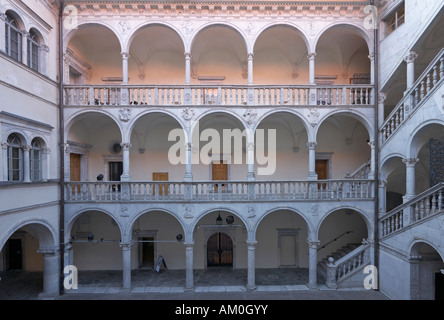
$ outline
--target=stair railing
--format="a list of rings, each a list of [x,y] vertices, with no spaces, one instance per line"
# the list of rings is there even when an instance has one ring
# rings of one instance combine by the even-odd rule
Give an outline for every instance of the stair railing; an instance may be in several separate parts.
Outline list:
[[[323,246],[319,248],[318,249],[319,252],[322,248],[323,249],[334,242],[335,242],[342,237],[351,233],[353,233],[353,231],[348,231],[346,232],[345,232],[332,240],[328,242]]]

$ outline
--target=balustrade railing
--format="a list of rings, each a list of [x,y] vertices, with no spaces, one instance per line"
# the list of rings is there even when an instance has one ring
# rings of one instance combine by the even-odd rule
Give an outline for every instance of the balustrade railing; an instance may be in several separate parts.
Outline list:
[[[337,288],[337,284],[370,263],[370,251],[371,245],[367,243],[357,248],[345,256],[335,262],[333,258],[329,258],[329,262],[327,265],[327,272],[326,283],[327,287],[332,288]]]
[[[437,213],[444,212],[444,183],[440,183],[391,211],[382,217],[380,221],[380,233],[382,238],[390,235],[409,226],[411,226],[430,216],[436,215]]]
[[[371,170],[371,161],[368,161],[362,165],[357,169],[353,172],[349,174],[348,171],[346,178],[353,179],[367,179],[369,174]]]
[[[175,201],[179,200],[188,201],[243,201],[247,200],[262,201],[332,200],[353,199],[373,199],[373,180],[360,180],[330,180],[308,181],[213,181],[191,182],[172,182],[168,181],[150,182],[65,182],[65,201],[119,201],[123,200],[130,201]]]
[[[89,85],[84,86],[72,85],[64,85],[64,102],[66,106],[77,106],[136,105],[159,106],[196,105],[243,106],[241,105],[263,106],[278,105],[282,106],[319,105],[371,105],[371,94],[373,86],[354,85],[310,86],[280,86],[276,85],[266,86],[262,85],[248,86],[237,85],[227,86],[207,86],[193,85],[183,86],[173,85],[169,86],[147,85]],[[310,94],[312,98],[310,102]]]
[[[412,87],[404,96],[395,107],[383,124],[380,130],[381,138],[381,142],[383,143],[388,140],[399,127],[403,124],[405,120],[412,111],[418,108],[422,101],[426,99],[435,87],[439,86],[443,82],[444,76],[444,49],[442,49],[425,70],[421,76],[417,80]]]

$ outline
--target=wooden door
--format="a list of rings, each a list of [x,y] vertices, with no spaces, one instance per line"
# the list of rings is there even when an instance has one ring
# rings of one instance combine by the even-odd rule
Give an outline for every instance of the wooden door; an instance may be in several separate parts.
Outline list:
[[[167,181],[169,180],[167,172],[153,172],[153,181]],[[157,194],[162,195],[168,195],[168,184],[159,184],[158,187],[159,193]],[[155,193],[155,188],[153,188],[153,196]]]
[[[212,163],[212,180],[215,181],[227,181],[228,179],[228,164],[224,163]],[[220,191],[225,191],[226,186],[227,185],[223,184],[221,186],[222,190]],[[218,189],[218,185],[214,185],[215,190],[217,193]]]
[[[315,170],[318,176],[318,180],[324,180],[328,179],[328,160],[316,160],[315,166]],[[326,188],[326,184],[325,183],[323,184],[318,184],[318,189],[324,189]]]
[[[207,246],[207,267],[216,266],[233,266],[233,243],[230,237],[224,233],[220,232],[214,234],[208,239]]]
[[[70,181],[81,181],[81,169],[80,165],[81,161],[81,156],[80,154],[70,153]],[[80,192],[80,185],[78,185],[72,187],[72,191],[73,193],[78,192]]]

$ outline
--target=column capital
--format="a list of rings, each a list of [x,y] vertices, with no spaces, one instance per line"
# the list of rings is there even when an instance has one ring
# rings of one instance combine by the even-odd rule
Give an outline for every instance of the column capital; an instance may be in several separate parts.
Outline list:
[[[47,52],[49,52],[49,46],[45,45],[43,45],[40,47],[42,51]]]
[[[414,167],[419,160],[418,158],[404,158],[406,159],[402,159],[402,163],[403,162],[405,163],[407,167]]]
[[[378,96],[378,102],[380,103],[384,103],[387,97],[385,93],[381,92],[380,92]]]
[[[368,144],[372,149],[374,149],[376,145],[375,141],[369,141]]]
[[[410,53],[404,57],[404,61],[407,63],[413,63],[416,59],[418,56],[418,54],[414,51],[410,51]]]
[[[131,55],[127,52],[121,52],[122,59],[124,60],[128,60],[130,56]]]
[[[189,52],[184,52],[184,55],[186,59],[191,59],[191,53]]]
[[[1,145],[2,149],[7,149],[8,147],[8,143],[4,142],[2,142]]]
[[[249,60],[253,60],[254,54],[255,53],[248,53],[247,56],[248,61]]]
[[[385,188],[387,183],[387,180],[383,180],[382,179],[378,180],[378,187],[383,188]]]
[[[0,12],[0,20],[6,21],[6,13],[4,12]]]
[[[128,151],[132,146],[132,144],[127,142],[124,142],[120,144],[122,148],[124,151]]]
[[[20,32],[24,38],[27,38],[29,34],[28,31],[24,30],[20,30]]]
[[[376,54],[374,53],[370,53],[368,56],[368,58],[372,61],[374,61]]]
[[[314,52],[309,54],[308,53],[307,58],[310,60],[314,60],[316,56],[316,53]]]
[[[255,247],[257,243],[257,241],[251,241],[247,240],[246,242],[249,247]]]
[[[307,145],[309,149],[310,150],[314,150],[317,144],[316,142],[308,142]]]
[[[22,150],[26,151],[30,151],[32,147],[29,145],[25,145],[21,147],[24,149]]]
[[[119,242],[119,246],[123,249],[121,250],[130,250],[132,245],[134,244],[132,242],[128,243],[125,243],[121,242],[120,244]]]
[[[185,247],[186,248],[193,248],[194,246],[194,242],[183,242],[183,244]]]
[[[319,247],[320,242],[321,241],[317,240],[306,239],[307,242],[309,246],[309,248],[313,249],[317,249],[318,245]]]

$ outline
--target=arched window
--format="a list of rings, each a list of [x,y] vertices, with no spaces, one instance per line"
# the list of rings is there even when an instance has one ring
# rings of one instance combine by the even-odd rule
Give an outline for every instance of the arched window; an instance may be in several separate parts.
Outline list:
[[[7,156],[8,166],[8,181],[23,181],[23,151],[21,142],[19,137],[15,134],[10,134],[7,140],[8,150]]]
[[[39,42],[38,37],[35,31],[31,29],[28,36],[27,43],[27,62],[28,66],[36,71],[39,71],[40,49],[40,46]]]
[[[35,138],[32,141],[31,145],[30,160],[30,170],[31,180],[33,181],[37,181],[42,179],[42,148],[39,139]]]
[[[22,37],[21,33],[19,29],[19,25],[17,21],[10,13],[6,13],[5,32],[6,46],[5,44],[6,53],[11,57],[16,60],[21,62],[22,56]]]

